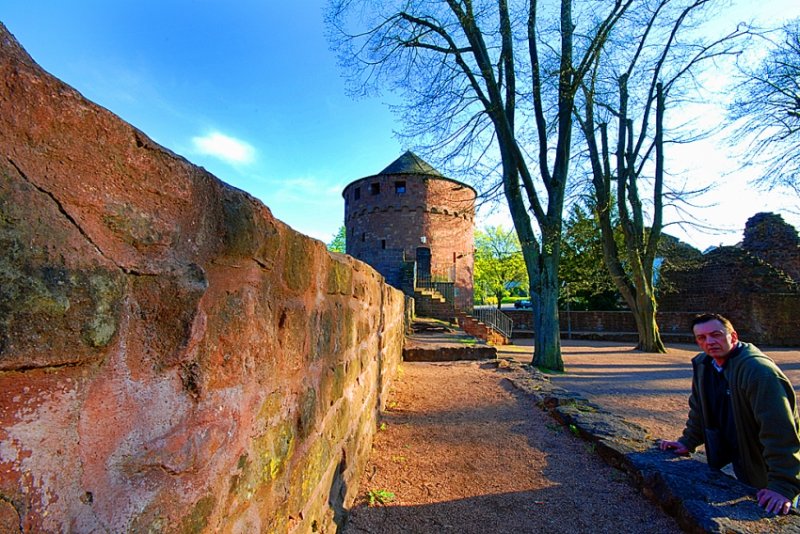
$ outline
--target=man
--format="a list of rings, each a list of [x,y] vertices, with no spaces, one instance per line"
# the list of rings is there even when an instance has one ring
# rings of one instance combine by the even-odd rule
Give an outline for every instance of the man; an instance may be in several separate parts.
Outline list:
[[[692,328],[697,344],[704,351],[692,359],[693,370],[692,391],[689,401],[689,416],[682,436],[676,441],[661,440],[661,450],[672,450],[679,455],[687,455],[701,444],[705,444],[709,466],[718,470],[731,463],[737,478],[758,489],[757,498],[760,506],[770,513],[787,514],[800,493],[800,426],[794,390],[790,382],[773,361],[752,344],[742,343],[729,320],[719,314],[704,314],[693,318]]]

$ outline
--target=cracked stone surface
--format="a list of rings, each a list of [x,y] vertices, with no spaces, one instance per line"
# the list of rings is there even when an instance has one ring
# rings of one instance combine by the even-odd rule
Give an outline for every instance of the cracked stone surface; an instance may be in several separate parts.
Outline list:
[[[329,254],[322,243],[300,234],[273,218],[267,206],[150,140],[147,136],[41,69],[0,22],[0,532],[308,532],[316,528],[333,530],[345,503],[354,497],[352,479],[360,473],[383,399],[402,354],[403,298],[372,269],[347,256]]]

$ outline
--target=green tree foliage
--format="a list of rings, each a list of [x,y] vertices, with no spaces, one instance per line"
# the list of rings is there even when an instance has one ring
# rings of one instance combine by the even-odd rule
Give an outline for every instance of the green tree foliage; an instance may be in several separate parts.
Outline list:
[[[559,275],[562,285],[559,302],[562,309],[567,308],[567,302],[572,310],[618,310],[619,295],[605,265],[603,255],[603,245],[599,222],[588,209],[576,204],[573,208],[570,216],[565,222],[562,240],[562,252]],[[617,241],[622,242],[622,233],[618,230],[616,234]]]
[[[562,309],[566,308],[567,300],[572,310],[618,310],[624,302],[610,275],[604,261],[603,239],[597,213],[588,206],[575,204],[572,209],[570,217],[565,221],[562,242],[562,260],[560,266],[559,277],[562,283],[560,303]],[[674,287],[669,278],[669,273],[697,268],[703,261],[702,253],[693,247],[668,234],[662,234],[659,240],[655,261],[654,278],[653,284],[659,296],[674,292]],[[618,249],[624,249],[625,237],[617,219],[613,216],[612,221],[614,239]],[[621,266],[626,272],[630,269],[626,261],[622,261]]]
[[[333,252],[344,253],[346,252],[346,230],[343,224],[339,229],[337,233],[333,238],[327,245],[328,250]]]
[[[513,229],[507,230],[499,226],[495,226],[476,231],[474,240],[475,246],[474,281],[477,292],[494,296],[497,300],[498,309],[501,305],[502,298],[510,293],[509,289],[512,284],[528,287],[528,279],[520,243]]]

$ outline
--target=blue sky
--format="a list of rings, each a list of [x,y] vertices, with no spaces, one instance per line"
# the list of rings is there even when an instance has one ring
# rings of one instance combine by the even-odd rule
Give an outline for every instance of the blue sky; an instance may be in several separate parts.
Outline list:
[[[351,181],[380,171],[406,150],[394,137],[395,122],[384,99],[354,100],[347,96],[339,67],[325,39],[322,17],[325,0],[237,0],[230,2],[155,0],[49,0],[2,0],[0,19],[40,65],[96,102],[122,117],[158,142],[208,170],[221,179],[260,198],[278,218],[306,234],[328,241],[343,222],[342,188]],[[698,176],[725,176],[724,185],[703,201],[696,215],[731,231],[716,236],[672,227],[666,230],[699,247],[739,241],[745,220],[759,210],[781,211],[785,219],[800,227],[799,201],[779,194],[766,195],[747,189],[747,175],[734,173],[735,158],[718,146],[695,145],[675,159],[699,163]],[[800,2],[785,0],[761,2],[742,0],[730,17],[740,19],[758,15],[767,22],[800,16]],[[510,224],[502,214],[478,221]]]
[[[40,65],[94,101],[106,107],[160,143],[215,174],[219,178],[260,198],[277,217],[299,230],[327,242],[343,220],[342,188],[351,181],[380,171],[404,151],[393,138],[393,118],[381,100],[356,101],[347,96],[334,55],[324,37],[321,1],[241,1],[229,2],[191,1],[2,1],[1,20]]]

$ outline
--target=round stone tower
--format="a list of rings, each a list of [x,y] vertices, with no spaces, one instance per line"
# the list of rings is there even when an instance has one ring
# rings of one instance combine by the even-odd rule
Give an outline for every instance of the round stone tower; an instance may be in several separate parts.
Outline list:
[[[454,289],[456,305],[471,309],[473,290],[473,249],[474,217],[476,193],[472,187],[445,177],[412,152],[407,152],[378,174],[356,180],[346,186],[343,192],[345,203],[346,248],[347,253],[371,265],[383,275],[389,283],[408,293],[413,292],[414,281],[452,282]]]

